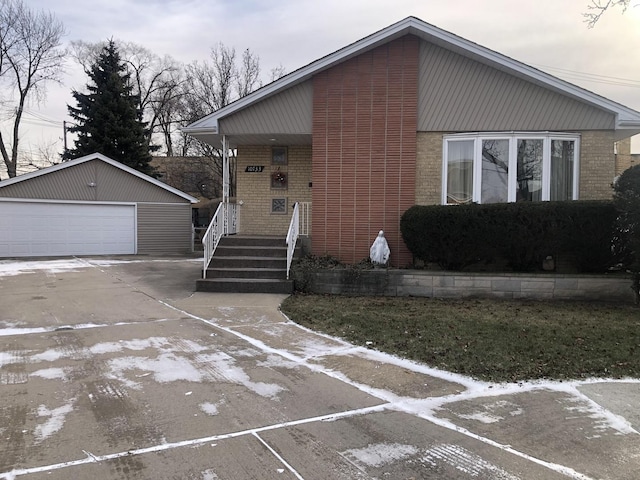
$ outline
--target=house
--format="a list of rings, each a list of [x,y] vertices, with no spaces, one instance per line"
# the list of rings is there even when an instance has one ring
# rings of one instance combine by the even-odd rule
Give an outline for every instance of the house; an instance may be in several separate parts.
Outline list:
[[[6,180],[0,182],[0,257],[62,256],[81,255],[143,254],[174,254],[191,252],[193,247],[191,206],[197,199],[101,154],[96,153]]]
[[[192,205],[193,225],[198,228],[202,227],[206,228],[211,220],[211,217],[220,201],[222,193],[222,181],[219,168],[211,158],[203,156],[155,156],[150,163],[157,175],[157,179],[172,187],[196,198],[199,202]]]
[[[612,198],[611,184],[616,174],[614,143],[640,132],[640,113],[418,19],[411,16],[309,64],[190,125],[185,131],[204,142],[237,150],[237,195],[241,234],[286,236],[294,203],[310,207],[310,235],[312,254],[335,256],[346,262],[357,262],[368,257],[369,248],[380,229],[384,231],[391,250],[391,265],[408,266],[413,258],[403,242],[399,226],[400,215],[413,205],[591,199]]]
[[[202,201],[218,198],[222,195],[221,186],[221,176],[212,159],[201,156],[154,156],[149,164],[154,168],[157,175],[157,179],[170,186],[188,194]]]

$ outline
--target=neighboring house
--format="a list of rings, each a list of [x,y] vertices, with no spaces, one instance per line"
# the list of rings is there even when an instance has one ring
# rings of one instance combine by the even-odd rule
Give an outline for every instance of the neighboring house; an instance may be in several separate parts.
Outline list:
[[[614,149],[615,155],[616,177],[623,173],[624,171],[633,166],[638,164],[640,159],[640,154],[631,154],[631,138],[626,138],[615,143],[615,147]]]
[[[616,174],[614,143],[640,132],[640,113],[412,17],[409,17],[312,63],[248,95],[187,127],[186,133],[218,147],[224,139],[237,153],[237,197],[240,208],[240,233],[249,235],[270,234],[285,236],[294,202],[311,202],[311,253],[333,255],[347,262],[357,262],[368,257],[369,248],[379,230],[384,230],[391,250],[391,265],[405,266],[411,263],[411,255],[402,241],[399,225],[401,214],[414,204],[443,204],[612,198],[611,184]]]
[[[198,203],[192,204],[193,223],[195,227],[207,227],[219,203],[222,192],[222,181],[219,169],[211,158],[200,156],[156,156],[149,164],[156,169],[157,178],[164,183],[188,194],[198,199]]]
[[[206,157],[182,156],[155,156],[150,163],[156,170],[158,179],[170,186],[186,193],[202,201],[214,199],[221,196],[221,188],[222,180],[220,175],[217,171],[212,159]]]
[[[96,153],[0,182],[0,257],[60,256],[81,255],[138,254],[164,254],[187,253],[192,251],[192,225],[191,206],[197,199],[101,154]]]

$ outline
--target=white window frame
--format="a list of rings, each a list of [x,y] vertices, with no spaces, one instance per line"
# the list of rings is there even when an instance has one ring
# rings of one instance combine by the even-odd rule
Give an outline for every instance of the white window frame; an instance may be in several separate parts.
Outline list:
[[[447,205],[448,151],[448,145],[450,141],[474,141],[473,177],[472,186],[472,202],[481,204],[482,184],[482,140],[509,140],[508,202],[515,202],[517,194],[517,143],[518,139],[537,140],[543,140],[542,183],[542,201],[549,201],[551,189],[550,182],[551,178],[551,142],[555,140],[562,141],[574,141],[574,151],[572,200],[579,199],[580,142],[581,138],[580,134],[574,133],[544,132],[480,132],[476,133],[451,134],[443,136],[442,183],[442,192],[441,201],[443,205]]]

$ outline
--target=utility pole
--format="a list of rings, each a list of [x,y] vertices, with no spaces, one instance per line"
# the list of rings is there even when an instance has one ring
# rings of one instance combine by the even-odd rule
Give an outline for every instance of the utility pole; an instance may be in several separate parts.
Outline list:
[[[63,121],[63,136],[64,150],[65,155],[67,151],[67,122],[65,121]]]

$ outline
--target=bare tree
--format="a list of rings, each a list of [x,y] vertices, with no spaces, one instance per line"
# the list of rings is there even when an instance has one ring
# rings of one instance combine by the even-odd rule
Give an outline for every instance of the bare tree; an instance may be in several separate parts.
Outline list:
[[[9,111],[12,126],[10,138],[6,139],[0,131],[0,149],[9,177],[15,177],[18,160],[19,134],[23,110],[28,100],[41,101],[45,98],[47,81],[58,81],[64,65],[65,51],[61,46],[61,39],[65,32],[63,24],[50,12],[32,10],[20,0],[0,0],[0,79],[8,88],[9,95],[1,100]]]
[[[257,88],[261,86],[259,79],[260,71],[259,57],[251,52],[248,48],[243,53],[240,68],[236,75],[237,89],[238,97],[243,97],[247,95]]]
[[[614,7],[621,7],[624,14],[630,3],[630,0],[591,0],[591,2],[587,7],[588,11],[582,14],[587,24],[588,28],[593,28],[607,10]]]
[[[240,96],[234,97],[234,87],[240,86],[242,82],[239,78],[235,49],[227,47],[220,43],[211,49],[210,61],[199,62],[195,61],[187,67],[188,88],[192,96],[201,107],[191,106],[195,109],[191,112],[198,118],[226,106],[234,99]]]
[[[271,69],[270,74],[270,81],[272,82],[279,79],[284,76],[286,75],[286,71],[285,67],[281,64],[278,65],[278,66]]]
[[[115,42],[130,75],[134,92],[138,97],[141,120],[145,121],[150,132],[149,145],[153,144],[151,136],[155,134],[160,135],[164,144],[167,155],[172,157],[173,151],[171,136],[166,133],[170,131],[174,122],[171,112],[175,109],[174,105],[176,101],[185,91],[180,87],[184,81],[183,66],[169,56],[160,57],[134,42]],[[72,46],[74,58],[86,70],[95,63],[96,59],[106,42],[89,43],[82,41],[73,41]]]
[[[61,163],[62,161],[59,151],[57,141],[53,140],[25,149],[21,149],[18,159],[17,175],[43,169]]]
[[[223,43],[219,43],[212,48],[209,60],[202,62],[195,61],[187,66],[186,70],[185,95],[181,97],[180,106],[175,109],[181,116],[181,126],[185,126],[222,108],[234,101],[250,93],[261,86],[260,77],[260,64],[259,57],[248,49],[244,51],[238,63],[235,49],[227,47]],[[186,135],[182,134],[180,141],[181,146],[180,150],[183,156],[197,155],[206,157],[211,162],[216,179],[222,179],[223,167],[221,146],[214,146],[206,144]],[[235,157],[231,156],[230,160],[231,170],[230,174],[231,196],[234,196]]]

